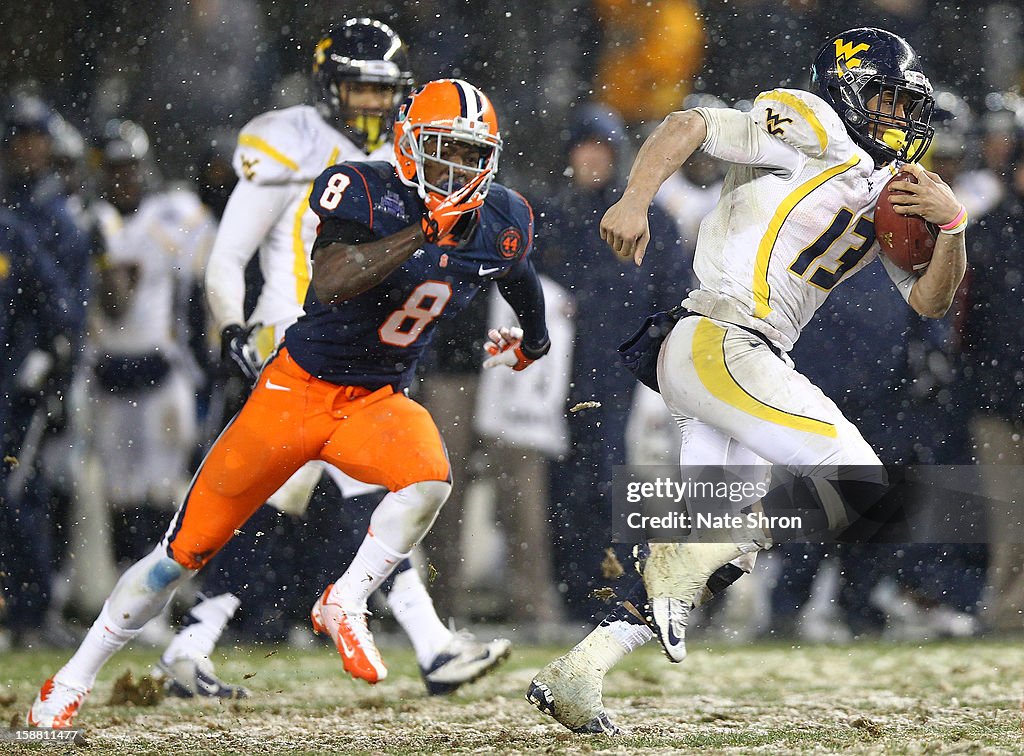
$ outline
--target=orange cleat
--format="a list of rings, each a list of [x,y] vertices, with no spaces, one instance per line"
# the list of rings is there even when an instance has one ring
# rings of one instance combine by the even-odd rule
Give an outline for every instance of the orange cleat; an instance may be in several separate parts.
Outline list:
[[[367,624],[368,612],[364,603],[357,607],[345,607],[331,596],[334,585],[330,584],[311,610],[311,619],[315,633],[329,635],[342,658],[344,668],[353,677],[374,684],[386,678],[387,671]]]
[[[72,727],[73,721],[89,691],[74,688],[55,681],[51,676],[42,686],[27,716],[27,724],[31,727],[57,729],[67,729]]]

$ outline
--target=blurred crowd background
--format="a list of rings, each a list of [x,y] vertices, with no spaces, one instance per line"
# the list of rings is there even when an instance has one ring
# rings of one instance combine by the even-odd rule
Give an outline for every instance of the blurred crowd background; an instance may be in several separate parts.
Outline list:
[[[792,354],[798,368],[837,402],[888,464],[1020,464],[1024,395],[1020,317],[1024,213],[1024,11],[1017,2],[932,2],[928,0],[579,0],[363,2],[296,4],[266,0],[198,0],[170,3],[53,0],[25,11],[8,2],[0,12],[2,123],[0,227],[28,226],[31,245],[6,237],[0,268],[5,301],[59,279],[67,306],[59,313],[2,312],[4,475],[0,517],[1,647],[72,644],[81,621],[90,621],[121,567],[159,539],[191,470],[161,470],[163,486],[144,486],[118,431],[119,405],[154,381],[133,384],[98,357],[122,349],[102,327],[143,290],[103,266],[111,244],[146,245],[177,260],[176,317],[166,325],[171,364],[142,367],[171,373],[180,400],[166,422],[169,447],[185,448],[193,465],[219,429],[222,379],[201,296],[203,263],[235,176],[230,160],[239,128],[262,111],[315,101],[309,74],[313,45],[325,28],[347,17],[371,16],[388,22],[406,41],[417,81],[458,75],[481,87],[495,101],[505,142],[499,180],[525,194],[538,213],[537,264],[548,280],[549,316],[567,341],[559,360],[536,378],[479,375],[480,345],[498,306],[486,300],[437,336],[416,392],[444,433],[456,472],[455,491],[424,546],[424,570],[441,611],[463,619],[504,622],[542,639],[585,623],[603,604],[593,591],[614,581],[626,557],[610,548],[610,482],[614,465],[671,463],[678,441],[656,395],[644,391],[618,365],[614,351],[648,313],[678,303],[693,284],[690,266],[700,218],[716,201],[723,173],[712,161],[696,159],[664,185],[652,221],[653,252],[640,270],[617,263],[600,242],[596,224],[621,187],[637,145],[669,111],[696,105],[746,107],[761,90],[805,86],[807,68],[824,39],[846,27],[879,25],[905,36],[916,48],[937,91],[936,140],[925,162],[951,184],[971,213],[968,277],[948,318],[928,323],[907,308],[877,264],[835,290]],[[866,636],[917,638],[1024,630],[1024,546],[996,545],[797,547],[776,548],[720,608],[733,632],[821,640]],[[244,639],[297,641],[320,576],[338,573],[351,556],[332,551],[331,535],[346,515],[316,508],[298,523],[275,511],[262,517],[255,542],[226,565],[252,577],[234,632]],[[162,197],[151,234],[122,239],[117,230],[152,197]],[[1017,490],[985,492],[1012,502]]]

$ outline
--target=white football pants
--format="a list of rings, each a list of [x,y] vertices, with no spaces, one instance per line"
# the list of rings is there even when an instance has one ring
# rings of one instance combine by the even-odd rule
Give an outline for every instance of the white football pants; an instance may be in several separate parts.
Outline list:
[[[698,315],[679,320],[660,351],[657,376],[662,395],[682,432],[681,465],[751,466],[769,463],[787,466],[802,474],[813,474],[818,468],[842,465],[875,466],[882,463],[853,424],[843,416],[837,405],[792,366],[791,362],[778,357],[761,339],[738,326]]]

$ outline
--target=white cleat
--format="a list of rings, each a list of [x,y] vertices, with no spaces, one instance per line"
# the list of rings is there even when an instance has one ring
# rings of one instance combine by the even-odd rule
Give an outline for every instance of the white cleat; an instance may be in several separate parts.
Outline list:
[[[685,633],[691,608],[712,574],[720,567],[745,552],[733,543],[652,543],[643,567],[643,579],[650,601],[651,615],[647,618],[658,637],[669,660],[677,664],[686,658]]]
[[[650,600],[651,615],[649,621],[661,643],[664,651],[669,660],[675,663],[681,663],[686,657],[685,633],[692,604],[687,601],[671,598],[654,598]]]
[[[603,675],[582,659],[583,654],[575,648],[564,655],[554,660],[537,673],[526,692],[526,699],[541,712],[550,716],[572,732],[582,734],[602,734],[613,736],[625,733],[613,723],[604,708],[602,696]]]
[[[73,721],[89,691],[72,687],[55,681],[51,676],[42,686],[27,716],[26,723],[32,728],[67,729],[72,727]]]
[[[496,668],[511,653],[511,642],[506,639],[497,639],[488,643],[479,642],[468,630],[461,630],[454,633],[454,637],[447,647],[434,658],[429,666],[419,668],[430,695],[443,695],[453,692],[463,685],[478,679]]]
[[[189,698],[196,696],[237,699],[249,697],[250,693],[244,686],[227,683],[217,676],[212,662],[207,658],[194,659],[185,657],[167,664],[162,658],[153,668],[153,677],[162,682],[166,693],[172,697]]]

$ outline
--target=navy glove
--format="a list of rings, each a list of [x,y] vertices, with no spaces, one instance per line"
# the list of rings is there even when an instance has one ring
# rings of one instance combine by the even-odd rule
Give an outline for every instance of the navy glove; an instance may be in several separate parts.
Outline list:
[[[250,386],[256,383],[261,371],[261,365],[256,350],[250,343],[250,337],[255,330],[263,326],[260,322],[245,326],[232,323],[221,330],[221,358],[222,366],[233,368],[232,372],[239,374]]]

